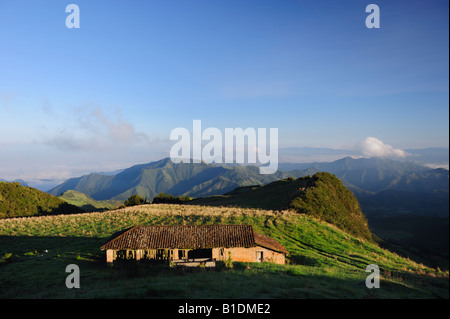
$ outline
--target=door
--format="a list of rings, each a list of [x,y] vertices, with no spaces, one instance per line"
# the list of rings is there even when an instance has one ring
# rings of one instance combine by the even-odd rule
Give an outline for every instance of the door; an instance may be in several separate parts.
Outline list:
[[[263,251],[256,251],[256,261],[258,262],[262,262],[263,260]]]

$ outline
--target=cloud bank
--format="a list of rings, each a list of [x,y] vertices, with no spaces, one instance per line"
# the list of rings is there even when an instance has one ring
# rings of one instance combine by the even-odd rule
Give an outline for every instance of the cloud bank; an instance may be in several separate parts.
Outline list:
[[[373,137],[368,137],[360,142],[357,146],[357,148],[363,155],[371,157],[397,157],[402,158],[407,157],[408,153],[400,149],[395,148],[390,145],[384,143],[377,138]]]

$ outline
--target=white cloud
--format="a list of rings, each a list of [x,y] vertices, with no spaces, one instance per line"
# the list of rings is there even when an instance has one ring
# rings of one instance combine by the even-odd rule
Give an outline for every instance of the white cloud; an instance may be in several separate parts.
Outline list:
[[[357,148],[363,155],[373,157],[399,157],[404,158],[409,154],[401,149],[396,149],[390,145],[384,143],[377,138],[373,137],[368,137],[360,142],[357,146]]]

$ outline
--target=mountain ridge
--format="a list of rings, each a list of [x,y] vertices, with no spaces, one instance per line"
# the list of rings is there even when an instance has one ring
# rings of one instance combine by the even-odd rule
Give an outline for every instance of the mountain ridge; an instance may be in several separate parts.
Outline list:
[[[72,178],[47,192],[53,195],[58,195],[70,189],[84,193],[96,200],[123,200],[136,193],[149,199],[161,192],[177,193],[177,195],[204,196],[229,191],[237,187],[247,184],[259,183],[263,184],[284,177],[286,173],[278,172],[272,175],[260,175],[258,169],[253,166],[227,166],[202,163],[183,163],[173,164],[168,157],[159,161],[132,166],[113,176],[94,174],[85,175],[77,178]]]
[[[393,213],[397,213],[388,207],[381,205],[378,199],[387,197],[400,198],[395,195],[405,191],[412,199],[427,196],[427,204],[412,206],[405,201],[396,203],[401,209],[397,212],[443,216],[448,216],[448,209],[444,208],[448,200],[449,187],[448,183],[449,175],[448,171],[440,168],[433,169],[417,163],[379,158],[358,158],[345,157],[332,162],[280,165],[280,169],[284,168],[297,168],[289,171],[279,171],[275,174],[269,175],[260,175],[257,166],[228,165],[200,163],[183,163],[175,164],[168,158],[153,162],[135,165],[123,170],[115,175],[90,174],[68,180],[47,192],[56,196],[68,190],[75,190],[83,193],[97,200],[116,200],[123,201],[133,194],[137,194],[150,200],[158,194],[162,192],[175,195],[188,195],[192,197],[201,197],[215,195],[222,195],[239,187],[254,185],[262,185],[291,176],[295,178],[311,175],[321,171],[332,173],[338,177],[348,189],[352,191],[360,202],[364,213],[376,213],[371,203],[376,203],[376,207],[382,210],[386,208]],[[425,207],[423,214],[419,211]]]

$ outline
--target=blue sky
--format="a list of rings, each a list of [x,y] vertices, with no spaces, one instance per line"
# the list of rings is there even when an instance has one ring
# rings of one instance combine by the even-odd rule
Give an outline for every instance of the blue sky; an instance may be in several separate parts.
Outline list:
[[[374,137],[396,149],[434,147],[448,147],[449,119],[449,50],[448,1],[326,1],[260,0],[106,1],[0,0],[0,178],[66,178],[92,171],[116,169],[161,158],[167,155],[173,142],[169,141],[170,131],[177,127],[191,128],[193,120],[200,119],[205,127],[279,128],[279,147],[314,147],[353,148],[368,137]],[[381,29],[367,29],[365,6],[375,2],[381,11]],[[80,29],[67,29],[65,8],[71,2],[80,7]]]

